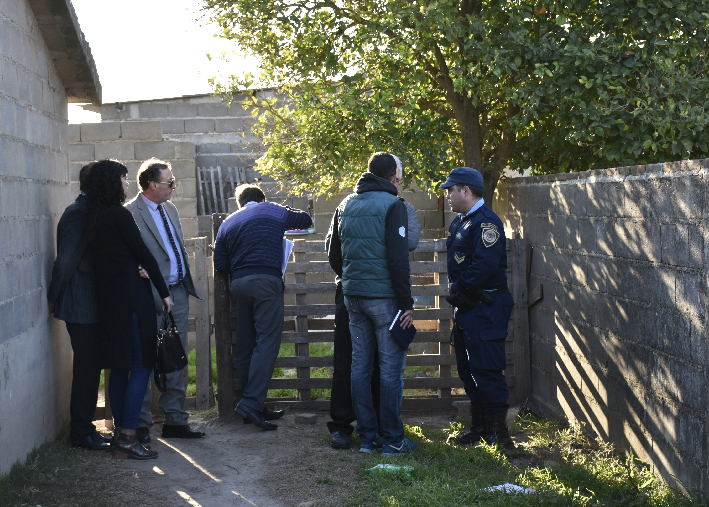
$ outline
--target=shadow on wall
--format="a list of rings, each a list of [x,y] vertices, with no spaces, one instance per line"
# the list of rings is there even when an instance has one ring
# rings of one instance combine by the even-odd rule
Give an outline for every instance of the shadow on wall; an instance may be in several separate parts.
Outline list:
[[[574,422],[621,447],[630,449],[670,483],[675,475],[689,487],[708,492],[706,447],[707,437],[707,351],[705,333],[707,274],[704,266],[705,252],[704,199],[709,161],[677,163],[508,180],[498,191],[496,209],[507,218],[510,233],[519,231],[533,249],[529,288],[544,284],[544,300],[530,311],[530,325],[534,404],[546,411],[565,414]]]

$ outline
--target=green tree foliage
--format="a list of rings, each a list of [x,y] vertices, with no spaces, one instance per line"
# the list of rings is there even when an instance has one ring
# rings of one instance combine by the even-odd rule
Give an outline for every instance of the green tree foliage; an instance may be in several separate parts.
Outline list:
[[[707,114],[709,87],[705,78],[709,17],[705,0],[531,2],[526,0],[431,0],[204,0],[207,16],[220,25],[223,37],[233,39],[240,48],[263,59],[258,86],[278,88],[272,97],[252,95],[244,102],[258,119],[255,130],[268,148],[258,169],[286,183],[294,192],[336,192],[356,181],[372,151],[389,150],[404,160],[406,181],[434,191],[450,169],[463,164],[480,169],[485,178],[485,197],[489,199],[504,168],[556,172],[696,157],[708,153]],[[215,91],[228,95],[253,86],[254,76],[248,75],[215,84]]]

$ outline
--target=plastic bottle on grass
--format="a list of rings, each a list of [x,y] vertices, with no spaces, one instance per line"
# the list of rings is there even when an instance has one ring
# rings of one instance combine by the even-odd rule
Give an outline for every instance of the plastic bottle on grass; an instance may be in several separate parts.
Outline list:
[[[371,468],[365,469],[365,473],[370,475],[375,474],[400,474],[410,478],[414,478],[416,476],[414,467],[407,465],[402,466],[398,465],[390,464],[379,464]]]

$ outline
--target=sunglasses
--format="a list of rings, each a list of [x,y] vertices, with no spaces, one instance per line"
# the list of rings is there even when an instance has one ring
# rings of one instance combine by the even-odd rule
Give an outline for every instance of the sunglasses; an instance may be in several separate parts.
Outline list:
[[[168,186],[172,187],[176,185],[176,179],[174,178],[166,182],[160,181],[154,181],[155,183],[164,184],[168,185]]]

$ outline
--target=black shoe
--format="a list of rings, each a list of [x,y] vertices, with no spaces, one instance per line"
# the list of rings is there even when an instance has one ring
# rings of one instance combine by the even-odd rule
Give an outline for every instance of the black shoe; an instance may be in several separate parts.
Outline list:
[[[162,437],[165,438],[187,438],[185,439],[201,438],[205,436],[205,433],[198,431],[194,431],[190,429],[189,425],[171,425],[163,424],[162,431]]]
[[[235,411],[245,419],[247,419],[252,423],[258,427],[265,430],[273,430],[277,429],[277,425],[266,421],[262,412],[254,411],[248,408],[237,405]]]
[[[103,451],[109,449],[109,445],[101,439],[97,432],[82,438],[74,439],[70,439],[72,447],[80,448],[84,448],[90,450],[94,450]]]
[[[488,445],[492,445],[497,444],[508,449],[514,449],[515,447],[513,440],[512,440],[506,425],[507,410],[499,412],[485,412],[485,418],[486,424],[485,433],[482,438]]]
[[[97,437],[106,443],[110,443],[112,439],[112,436],[110,436],[104,435],[98,432],[96,432]]]
[[[263,415],[264,419],[268,421],[268,420],[272,420],[279,419],[285,415],[285,410],[271,410],[267,408],[264,408]],[[245,424],[249,424],[252,422],[248,419],[244,417],[243,422]]]
[[[136,435],[138,439],[138,441],[142,444],[146,444],[151,442],[150,432],[149,428],[145,427],[138,427],[136,430]]]
[[[351,447],[348,436],[344,432],[340,431],[335,431],[330,434],[329,440],[331,448],[338,449],[348,449]]]
[[[269,420],[273,420],[281,418],[285,415],[285,411],[283,410],[271,410],[267,408],[264,408],[263,415],[264,415],[264,419]]]
[[[146,449],[138,440],[136,435],[127,435],[121,432],[111,447],[113,455],[118,458],[128,458],[142,460],[158,458],[158,452]]]
[[[472,445],[480,442],[486,432],[485,423],[485,415],[484,410],[473,408],[471,404],[471,427],[467,433],[455,437],[455,441],[460,445]]]

